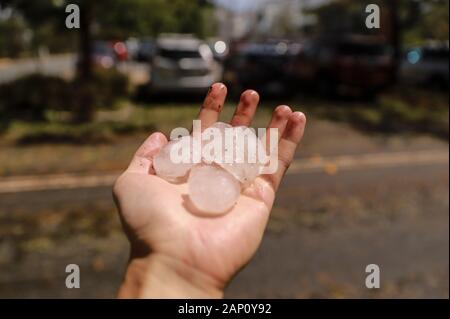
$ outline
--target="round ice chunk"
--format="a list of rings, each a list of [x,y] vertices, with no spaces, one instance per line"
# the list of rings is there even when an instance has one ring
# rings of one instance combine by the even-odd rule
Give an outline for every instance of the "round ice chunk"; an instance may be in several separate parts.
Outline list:
[[[239,182],[229,173],[220,167],[213,165],[196,165],[191,169],[188,180],[189,196],[196,208],[205,213],[216,215],[224,213],[234,206],[240,194],[241,188]]]
[[[229,164],[225,163],[220,165],[222,167],[236,178],[237,180],[245,185],[250,185],[259,174],[260,168],[259,164],[241,163],[233,163]]]
[[[202,161],[207,164],[216,163],[220,163],[224,161],[224,157],[227,145],[225,143],[225,130],[233,127],[230,124],[222,122],[216,122],[202,132]],[[218,149],[214,146],[217,146],[221,149]],[[215,140],[220,137],[219,141]],[[219,136],[215,135],[219,133]],[[214,129],[214,134],[212,133]]]
[[[259,175],[261,163],[258,162],[258,152],[263,146],[261,142],[253,130],[245,126],[233,127],[233,137],[231,141],[227,139],[224,143],[224,149],[233,149],[233,158],[232,162],[226,161],[225,160],[221,162],[216,161],[216,163],[222,167],[230,173],[242,183],[245,184],[249,184]]]
[[[218,129],[222,132],[225,132],[223,131],[227,128],[232,128],[232,125],[231,125],[227,123],[221,122],[217,122],[210,126]]]
[[[153,159],[153,166],[157,175],[169,182],[182,182],[186,180],[187,174],[193,165],[192,160],[191,136],[186,136],[182,138],[174,140],[168,142]]]

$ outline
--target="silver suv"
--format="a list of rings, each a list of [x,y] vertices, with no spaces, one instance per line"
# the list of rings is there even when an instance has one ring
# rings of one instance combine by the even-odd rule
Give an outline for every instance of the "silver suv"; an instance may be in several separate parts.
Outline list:
[[[221,79],[222,68],[214,59],[213,54],[207,44],[191,36],[183,35],[166,35],[158,38],[156,42],[155,54],[152,60],[151,75],[151,90],[154,92],[168,91],[173,92],[202,92],[206,89],[213,83]]]

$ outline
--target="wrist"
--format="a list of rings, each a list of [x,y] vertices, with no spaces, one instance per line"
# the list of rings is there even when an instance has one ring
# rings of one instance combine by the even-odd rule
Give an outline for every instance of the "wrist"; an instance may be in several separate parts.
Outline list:
[[[138,257],[131,257],[126,272],[124,280],[118,294],[119,298],[223,298],[223,286],[221,285],[210,276],[174,258],[155,254],[149,254],[148,256]]]

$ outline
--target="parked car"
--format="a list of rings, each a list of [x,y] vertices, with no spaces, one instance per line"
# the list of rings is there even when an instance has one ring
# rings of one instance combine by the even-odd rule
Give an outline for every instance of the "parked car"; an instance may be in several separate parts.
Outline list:
[[[156,42],[155,53],[152,60],[151,75],[151,90],[154,92],[166,91],[177,92],[203,92],[213,83],[221,79],[221,66],[214,60],[213,55],[208,45],[202,41],[191,36],[181,35],[166,35],[158,38]]]
[[[128,60],[128,51],[127,47],[125,43],[121,41],[115,41],[110,43],[113,49],[118,61],[123,62]]]
[[[136,60],[139,62],[151,62],[153,57],[155,53],[155,43],[153,40],[149,39],[144,39],[140,41],[136,56]]]
[[[140,44],[141,44],[140,40],[134,37],[129,37],[131,38],[126,39],[125,44],[128,55],[128,59],[131,60],[137,60],[137,56],[140,48]]]
[[[224,82],[230,85],[232,95],[239,94],[244,88],[251,88],[259,91],[266,96],[282,95],[291,93],[293,88],[292,75],[290,72],[290,66],[298,51],[298,44],[293,44],[287,41],[277,40],[271,40],[263,42],[254,42],[234,45],[224,63]]]
[[[303,43],[302,49],[292,66],[292,72],[297,80],[301,85],[315,89],[324,94],[336,94],[346,96],[355,96],[372,95],[390,84],[393,78],[394,70],[394,62],[391,48],[380,39],[373,37],[355,37],[349,36],[344,38],[329,38],[310,40]]]
[[[412,48],[406,51],[401,65],[400,72],[401,79],[405,83],[416,85],[428,85],[441,88],[447,88],[449,84],[449,48],[448,44],[438,44]]]
[[[92,48],[92,52],[91,57],[94,64],[101,67],[105,68],[109,68],[114,67],[120,62],[126,61],[128,58],[128,52],[126,46],[124,42],[116,41],[115,42],[98,40],[93,42]]]
[[[115,54],[114,50],[109,42],[105,41],[94,41],[92,49],[92,59],[94,64],[104,68],[110,68],[116,65],[118,61],[117,55]]]

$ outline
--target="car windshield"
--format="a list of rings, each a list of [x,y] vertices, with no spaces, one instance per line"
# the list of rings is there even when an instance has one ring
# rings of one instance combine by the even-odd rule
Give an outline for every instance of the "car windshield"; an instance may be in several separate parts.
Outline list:
[[[197,50],[176,50],[160,49],[158,54],[162,57],[175,60],[179,60],[185,58],[201,58],[200,52]]]

